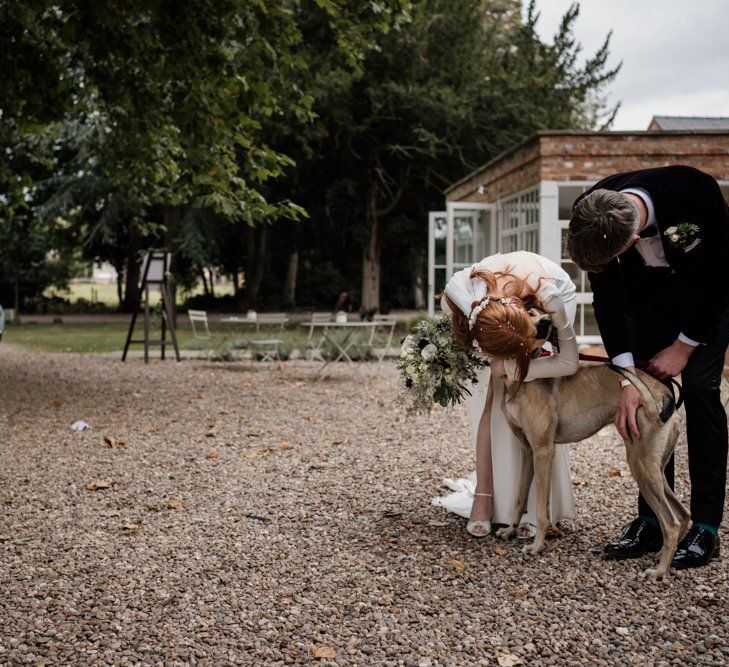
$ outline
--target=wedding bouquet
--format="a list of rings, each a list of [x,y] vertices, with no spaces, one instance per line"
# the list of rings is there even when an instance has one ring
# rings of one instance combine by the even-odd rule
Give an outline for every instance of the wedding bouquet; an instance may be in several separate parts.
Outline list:
[[[436,319],[426,319],[419,322],[410,334],[403,339],[400,355],[396,363],[396,367],[403,377],[404,389],[398,398],[398,403],[406,409],[407,414],[429,413],[435,402],[445,407],[459,403],[471,393],[468,387],[477,383],[477,370],[488,365],[485,359],[477,357],[468,349],[458,343],[452,336],[449,316],[443,316]]]

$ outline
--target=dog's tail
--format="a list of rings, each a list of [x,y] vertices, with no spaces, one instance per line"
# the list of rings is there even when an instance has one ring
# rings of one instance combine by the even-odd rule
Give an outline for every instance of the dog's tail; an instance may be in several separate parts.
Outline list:
[[[651,419],[663,423],[667,422],[677,409],[677,404],[672,387],[663,383],[642,371],[638,370],[636,374],[631,373],[623,368],[610,366],[617,372],[630,380],[643,396],[645,409]]]

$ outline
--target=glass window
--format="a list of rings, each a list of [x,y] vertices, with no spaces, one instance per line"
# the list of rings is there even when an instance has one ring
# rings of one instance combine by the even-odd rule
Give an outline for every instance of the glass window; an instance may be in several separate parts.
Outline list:
[[[567,251],[567,247],[568,227],[561,227],[561,259],[569,259],[569,255]]]
[[[446,268],[436,268],[434,272],[434,290],[433,294],[436,296],[444,290],[446,285]],[[436,298],[435,300],[434,309],[436,314],[441,311],[440,300]]]
[[[593,308],[591,304],[584,304],[584,328],[583,335],[600,335],[599,329],[595,317]]]
[[[444,217],[438,217],[434,219],[434,232],[435,250],[434,265],[446,265],[446,248],[447,226],[447,219]]]
[[[454,219],[454,247],[455,251],[454,262],[457,264],[468,264],[473,263],[474,236],[473,223],[474,221],[472,216],[456,216]]]
[[[569,220],[571,217],[573,203],[582,192],[587,188],[583,186],[565,185],[558,188],[558,218],[561,220]]]

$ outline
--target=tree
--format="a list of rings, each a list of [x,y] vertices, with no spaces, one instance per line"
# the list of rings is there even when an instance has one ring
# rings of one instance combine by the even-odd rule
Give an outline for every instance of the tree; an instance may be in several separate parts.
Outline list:
[[[405,305],[412,301],[413,275],[422,266],[426,239],[423,221],[429,208],[440,207],[444,187],[538,129],[582,127],[603,117],[608,123],[615,111],[603,108],[593,95],[616,76],[617,68],[607,68],[609,36],[597,54],[580,67],[577,63],[578,45],[571,34],[578,6],[569,8],[552,45],[541,43],[535,29],[538,18],[532,2],[522,20],[519,3],[511,0],[421,0],[413,5],[412,22],[381,37],[378,49],[370,51],[357,72],[349,72],[326,52],[329,42],[322,38],[323,26],[304,22],[313,36],[303,42],[314,52],[306,56],[317,68],[307,81],[312,92],[319,127],[294,154],[298,167],[284,182],[322,227],[334,226],[341,237],[346,233],[351,243],[346,253],[339,253],[343,275],[353,265],[361,267],[361,304],[366,310],[380,307],[383,262],[387,263],[388,285],[408,287],[393,299]],[[356,243],[360,244],[361,257],[352,256]],[[585,114],[590,103],[597,115]]]
[[[299,124],[310,119],[311,97],[296,84],[295,72],[307,68],[297,49],[302,37],[294,17],[297,1],[202,0],[191,4],[164,0],[134,0],[125,3],[61,2],[8,3],[6,12],[11,19],[4,27],[1,44],[17,51],[10,63],[11,78],[2,101],[3,142],[8,149],[17,144],[20,128],[35,133],[43,124],[75,114],[81,120],[96,118],[105,131],[94,136],[90,161],[81,167],[81,177],[92,171],[108,183],[111,196],[100,200],[102,207],[123,200],[145,236],[158,236],[169,248],[190,233],[183,226],[194,219],[188,209],[207,210],[231,222],[253,225],[282,218],[301,219],[305,211],[287,198],[269,202],[263,194],[263,184],[293,164],[288,156],[267,146],[260,131],[263,120],[285,111]],[[374,33],[389,29],[405,16],[408,0],[355,1],[344,4],[318,0],[313,4],[327,20],[346,59],[353,64],[360,60]],[[27,177],[12,167],[4,180],[22,182]],[[49,85],[40,93],[32,87],[39,80]],[[101,221],[119,221],[115,216],[100,216]]]

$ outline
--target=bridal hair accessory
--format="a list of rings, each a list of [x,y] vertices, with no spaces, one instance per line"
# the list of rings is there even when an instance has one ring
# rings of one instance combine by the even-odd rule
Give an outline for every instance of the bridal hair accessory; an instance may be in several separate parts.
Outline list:
[[[477,306],[473,308],[469,316],[468,326],[469,330],[473,330],[478,316],[489,304],[491,302],[499,302],[506,307],[519,309],[519,305],[515,302],[513,298],[508,296],[497,296],[493,297],[485,296]]]
[[[469,330],[473,330],[478,314],[488,305],[490,301],[490,297],[486,295],[482,300],[475,308],[473,308],[469,316],[468,326]]]

